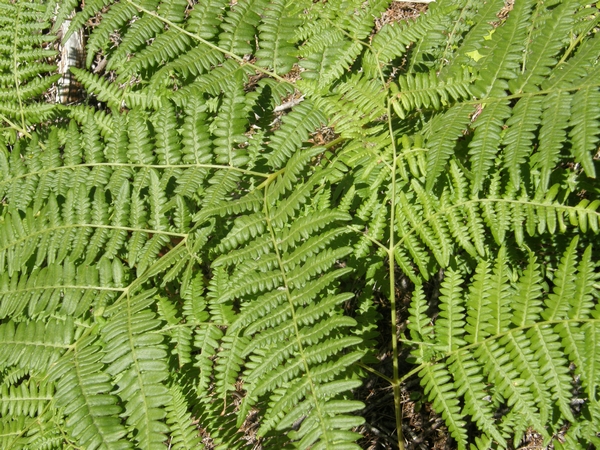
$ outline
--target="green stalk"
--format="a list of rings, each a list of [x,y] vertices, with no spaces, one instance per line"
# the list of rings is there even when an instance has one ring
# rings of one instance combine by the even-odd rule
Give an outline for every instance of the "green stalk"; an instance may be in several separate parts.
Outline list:
[[[395,261],[394,257],[395,241],[395,231],[394,227],[395,219],[396,189],[396,181],[397,151],[391,119],[392,112],[391,101],[388,97],[387,108],[388,124],[393,154],[391,182],[390,228],[388,254],[389,276],[389,299],[391,307],[391,331],[392,347],[393,369],[393,389],[394,397],[395,417],[397,432],[397,441],[399,450],[404,450],[404,442],[402,426],[401,386],[399,382],[399,354],[397,328],[396,301],[395,292]]]

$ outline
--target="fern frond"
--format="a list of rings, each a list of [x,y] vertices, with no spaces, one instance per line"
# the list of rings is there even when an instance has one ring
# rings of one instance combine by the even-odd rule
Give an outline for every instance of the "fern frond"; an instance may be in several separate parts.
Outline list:
[[[591,247],[600,229],[600,201],[594,179],[598,154],[599,9],[582,1],[450,1],[429,3],[417,19],[394,23],[399,3],[383,0],[282,1],[88,0],[74,17],[69,34],[84,27],[88,69],[72,69],[90,95],[85,105],[55,107],[45,100],[53,88],[54,36],[49,30],[55,13],[61,23],[79,6],[70,0],[62,3],[17,0],[0,8],[0,194],[0,448],[145,448],[209,446],[234,449],[247,445],[247,429],[264,448],[356,449],[363,413],[361,378],[374,371],[372,350],[378,325],[386,322],[374,308],[389,304],[395,342],[381,372],[392,386],[399,446],[402,438],[401,384],[411,376],[419,377],[427,401],[445,422],[458,448],[516,448],[528,429],[556,448],[587,448],[599,442],[598,263]],[[404,320],[400,298],[408,302],[408,339],[398,333]]]
[[[523,73],[517,78],[509,83],[509,87],[512,93],[530,92],[538,90],[539,86],[550,73],[552,68],[557,62],[557,55],[561,49],[566,44],[564,37],[572,27],[575,9],[578,7],[577,2],[567,2],[560,5],[553,10],[547,19],[541,23],[542,30],[538,30],[531,46],[531,57],[527,57],[523,64]]]
[[[3,2],[0,6],[0,28],[0,66],[5,74],[0,77],[0,113],[3,127],[14,121],[22,130],[31,125],[39,123],[50,118],[56,110],[56,106],[45,104],[40,97],[62,76],[53,73],[57,67],[53,64],[49,64],[57,54],[51,47],[51,43],[56,40],[56,35],[42,32],[50,28],[49,19],[50,3],[26,2]]]
[[[503,26],[496,29],[486,49],[482,49],[483,57],[477,61],[477,65],[482,68],[478,74],[479,79],[473,86],[471,92],[476,96],[480,98],[500,96],[506,95],[509,80],[516,78],[522,51],[527,35],[527,25],[532,13],[531,9],[534,2],[530,1],[524,1],[515,4]],[[490,61],[497,61],[499,64],[489,64]]]
[[[588,74],[593,70],[594,62],[598,59],[596,50],[600,36],[596,33],[588,39],[583,41],[573,56],[567,60],[558,64],[556,68],[542,84],[542,89],[555,88],[562,85],[569,86],[581,79],[585,79]]]
[[[219,114],[215,120],[215,124],[217,128],[216,134],[217,138],[213,142],[215,146],[214,151],[217,163],[233,166],[243,166],[247,161],[246,152],[238,145],[247,141],[244,135],[247,126],[246,117],[246,110],[236,107],[244,98],[240,83],[236,82],[233,86],[226,90],[219,110]]]
[[[165,361],[166,352],[162,335],[155,330],[161,325],[154,313],[147,307],[153,302],[152,291],[136,296],[127,296],[113,307],[113,312],[100,332],[101,339],[105,343],[102,363],[107,364],[105,371],[113,377],[119,376],[119,389],[115,392],[125,403],[124,417],[126,417],[127,425],[137,430],[136,441],[145,448],[160,448],[169,429],[163,421],[166,415],[164,407],[171,399],[168,389],[163,383],[168,377],[168,367]]]
[[[157,35],[148,37],[146,40],[153,38],[152,44],[143,48],[129,61],[124,70],[120,70],[120,76],[123,81],[128,80],[131,76],[149,71],[154,72],[159,64],[164,64],[187,52],[193,44],[192,38],[186,34],[181,33],[177,30],[170,30],[159,33],[162,29],[161,22],[156,18],[150,16],[149,20],[156,24],[156,29],[150,28],[146,26],[140,27],[146,34],[155,33]],[[179,21],[181,16],[178,10],[182,7],[174,2],[168,2],[173,5],[165,11],[165,15],[174,17]],[[162,8],[158,10],[162,13]],[[172,7],[173,11],[169,11]]]
[[[267,0],[251,0],[246,2],[241,2],[230,9],[226,14],[221,25],[222,32],[219,36],[219,47],[236,54],[240,56],[247,54],[254,54],[255,47],[249,43],[254,43],[254,36],[258,34],[256,29],[261,19],[259,14],[266,9],[267,4]]]
[[[521,327],[532,325],[539,319],[539,315],[542,309],[541,305],[542,285],[542,278],[539,272],[540,267],[534,254],[530,253],[527,267],[523,272],[516,287],[511,303],[515,311],[513,316],[512,321],[516,326]]]
[[[214,67],[219,65],[223,60],[221,52],[206,46],[200,44],[163,65],[156,72],[148,82],[148,90],[158,95],[162,94],[161,89],[165,88],[165,79],[169,80],[167,87],[180,89],[180,84],[182,84],[188,79],[193,78],[208,72]],[[180,49],[172,49],[171,55],[179,54]],[[149,53],[146,58],[157,57]],[[158,63],[165,63],[162,60]]]
[[[160,18],[163,17],[176,23],[181,22],[185,4],[172,0],[159,1],[153,0],[144,0],[139,5],[148,11],[153,12],[159,16],[138,12],[136,7],[133,11],[135,15],[138,15],[139,19],[126,28],[126,32],[118,46],[107,61],[106,69],[111,70],[116,70],[120,73],[127,70],[128,65],[123,63],[127,60],[129,55],[135,54],[142,49],[147,41],[161,35],[163,31],[163,24]],[[130,10],[121,11],[122,20],[127,17],[130,20],[134,17],[128,16],[132,11]]]
[[[559,345],[560,336],[554,333],[550,327],[533,327],[528,334],[528,336],[532,342],[532,349],[535,353],[535,358],[539,363],[539,370],[540,376],[545,380],[546,390],[549,387],[553,394],[553,399],[558,403],[558,407],[563,416],[569,421],[574,422],[575,420],[570,407],[570,401],[571,379],[568,368],[568,361],[559,349]]]
[[[465,430],[465,422],[461,413],[458,399],[451,382],[451,377],[448,370],[444,364],[437,364],[433,365],[426,365],[419,374],[424,391],[432,403],[436,411],[440,412],[446,423],[452,436],[456,441],[460,449],[466,449],[466,444],[467,438]]]
[[[458,4],[454,2],[450,2],[441,6],[432,3],[426,15],[421,15],[413,21],[409,21],[398,23],[389,23],[384,25],[374,36],[372,40],[371,47],[372,51],[368,53],[365,59],[365,69],[371,77],[378,73],[377,65],[384,66],[405,54],[412,44],[421,40],[432,30],[444,30],[442,23],[451,22],[457,11]]]
[[[509,355],[504,353],[504,348],[494,343],[490,344],[485,340],[475,353],[475,357],[486,362],[484,369],[489,381],[494,383],[497,387],[498,393],[502,395],[509,405],[515,409],[518,414],[522,415],[526,422],[520,425],[524,431],[528,425],[532,426],[543,435],[547,435],[540,418],[539,412],[534,404],[534,398],[527,388],[520,383],[515,383],[511,380],[517,379],[519,375],[514,364],[510,360]]]
[[[482,260],[478,265],[474,277],[474,281],[470,287],[466,303],[467,309],[467,324],[465,327],[466,333],[465,340],[470,343],[482,342],[489,333],[484,329],[486,328],[485,319],[491,311],[489,305],[489,292],[490,288],[489,281],[490,269],[489,264],[486,260]]]
[[[518,101],[516,105],[513,109],[513,115],[507,120],[506,124],[508,127],[503,140],[505,147],[505,166],[508,169],[513,185],[518,186],[521,178],[521,174],[522,166],[526,159],[533,145],[533,141],[535,137],[534,133],[541,122],[541,118],[542,98],[534,96],[526,96]]]
[[[0,364],[2,368],[14,366],[34,370],[40,373],[45,373],[48,367],[60,357],[72,343],[74,338],[75,327],[72,320],[56,320],[40,321],[24,321],[17,323],[10,320],[0,325],[0,340],[3,344],[0,353]]]
[[[128,2],[120,2],[112,5],[110,9],[103,15],[102,20],[89,36],[86,47],[87,52],[86,57],[86,67],[90,68],[98,51],[102,51],[106,52],[108,48],[107,42],[110,41],[111,34],[125,26],[133,17],[137,12],[135,6]],[[145,7],[151,6],[146,0]],[[76,4],[72,6],[71,10],[75,9]]]
[[[443,79],[447,74],[452,74],[457,71],[462,72],[465,66],[473,66],[473,56],[479,55],[479,49],[485,46],[485,42],[494,28],[495,22],[499,19],[498,14],[506,4],[501,0],[493,0],[483,3],[471,2],[466,4],[463,9],[462,20],[467,21],[471,20],[473,25],[462,39],[455,52],[454,57],[450,59],[450,63],[442,68],[441,73]],[[445,57],[447,57],[447,53],[451,51],[452,43],[448,41]],[[455,31],[459,26],[461,21],[456,21],[454,27]]]
[[[597,177],[594,164],[592,160],[592,154],[597,147],[597,143],[600,138],[598,131],[600,114],[600,92],[594,88],[583,89],[575,93],[572,100],[572,113],[570,119],[570,124],[571,130],[569,134],[573,144],[572,154],[574,155],[576,162],[580,164],[588,177],[593,178]]]
[[[305,100],[284,117],[282,126],[274,134],[271,140],[270,146],[278,151],[271,152],[268,160],[270,165],[274,168],[281,167],[282,162],[288,160],[301,146],[303,142],[307,140],[310,132],[320,127],[327,120],[319,110],[318,107],[309,101]]]
[[[450,352],[465,344],[465,342],[462,338],[465,322],[463,319],[464,313],[464,306],[462,305],[461,290],[460,286],[463,281],[459,273],[452,271],[447,271],[444,280],[440,289],[440,317],[435,324],[435,332],[437,340],[443,345],[442,351]]]
[[[43,381],[32,379],[19,383],[14,383],[9,386],[3,385],[1,390],[0,411],[2,417],[12,417],[24,416],[35,417],[41,415],[48,404],[53,398],[54,394],[52,384],[48,384]]]
[[[424,73],[416,73],[413,75],[406,75],[399,77],[396,97],[400,100],[393,103],[394,109],[400,118],[404,119],[411,111],[423,108],[430,108],[438,110],[454,101],[461,100],[468,98],[470,94],[468,88],[472,78],[466,70],[457,74],[455,78],[449,78],[442,81],[438,79],[438,75],[434,72]]]
[[[111,378],[105,371],[101,361],[103,354],[93,337],[78,341],[72,353],[66,354],[52,370],[52,377],[57,380],[56,407],[60,409],[67,418],[66,425],[75,439],[83,446],[94,448],[105,447],[112,447],[122,449],[131,448],[131,443],[124,439],[128,432],[115,415],[122,411],[118,404],[118,397],[110,393],[112,389]]]
[[[562,145],[566,139],[566,130],[571,108],[572,97],[566,93],[551,95],[549,99],[552,106],[545,108],[542,114],[542,122],[539,134],[539,145],[538,152],[533,160],[533,164],[534,168],[539,168],[540,172],[540,188],[544,190],[547,189],[552,171],[559,159]]]
[[[431,326],[429,317],[426,314],[427,306],[422,285],[416,285],[409,310],[410,315],[409,317],[408,328],[410,331],[410,335],[413,340],[419,342],[419,341],[424,342],[431,339],[431,336],[434,330]]]
[[[546,308],[542,314],[543,319],[550,321],[564,319],[567,315],[569,308],[569,301],[574,297],[576,286],[573,282],[575,276],[576,266],[576,249],[578,242],[577,236],[571,243],[568,249],[561,260],[557,268],[553,281],[554,286],[553,293],[548,295],[548,299],[546,303]]]
[[[323,99],[318,104],[329,118],[330,122],[335,128],[336,133],[345,138],[356,137],[369,133],[369,126],[385,114],[385,101],[386,91],[382,88],[380,83],[363,76],[354,76],[340,82],[335,89],[334,94]]]
[[[259,65],[273,69],[274,73],[281,75],[290,71],[293,65],[297,60],[295,56],[295,48],[292,44],[295,32],[294,31],[300,20],[287,16],[285,2],[281,0],[272,0],[262,15],[262,20],[258,27],[259,33],[259,48],[256,53]]]
[[[511,112],[507,102],[497,102],[486,106],[473,125],[475,132],[473,138],[469,144],[469,154],[471,157],[472,189],[476,192],[482,189],[484,181],[487,177],[496,156],[495,149],[498,148],[501,141],[501,135],[505,120],[509,118]]]
[[[432,121],[428,132],[426,145],[428,149],[427,164],[427,180],[426,189],[431,190],[436,179],[444,170],[446,164],[452,153],[456,140],[461,136],[469,121],[469,117],[470,109],[468,105],[463,104],[451,107],[448,111],[438,116]]]
[[[515,433],[523,433],[529,425],[545,435],[547,426],[553,427],[562,421],[577,423],[576,412],[570,407],[573,397],[573,381],[571,371],[576,370],[579,376],[595,378],[596,353],[584,339],[596,340],[593,324],[587,322],[592,315],[590,290],[598,275],[589,265],[591,248],[587,247],[578,265],[578,237],[572,240],[560,259],[551,283],[553,293],[544,293],[544,281],[535,258],[531,253],[528,266],[521,271],[514,291],[512,287],[511,262],[503,248],[491,266],[491,261],[482,260],[471,280],[466,305],[466,324],[463,319],[464,312],[459,305],[462,279],[456,271],[447,271],[441,289],[439,318],[435,319],[433,342],[444,354],[436,356],[428,350],[429,340],[423,343],[416,342],[412,352],[424,371],[422,381],[428,390],[435,390],[441,399],[434,403],[435,410],[444,415],[449,428],[467,416],[477,423],[480,430],[501,446],[506,446],[506,425]],[[492,421],[490,411],[496,411],[504,404],[511,409],[501,414],[502,421]],[[424,307],[422,290],[418,289],[412,307],[415,311]],[[455,380],[455,392],[446,386],[449,368]],[[581,291],[581,300],[570,302],[576,289]],[[428,317],[420,312],[419,323],[426,327]],[[464,401],[464,416],[459,415],[458,400]],[[579,317],[588,317],[582,321],[569,319],[569,311]],[[583,384],[588,392],[594,391],[587,379]],[[579,436],[583,442],[590,442],[592,435]],[[490,401],[481,400],[489,395]]]
[[[115,83],[111,83],[98,75],[91,74],[84,70],[72,66],[71,70],[75,77],[80,81],[87,91],[96,95],[99,100],[107,103],[110,107],[119,108],[122,106],[123,98],[123,92]]]
[[[72,35],[72,33],[79,29],[92,17],[103,8],[109,4],[109,0],[93,0],[86,3],[84,8],[76,14],[72,20],[67,34],[62,38],[66,40]],[[71,14],[74,8],[71,6],[71,2],[65,2],[65,3],[59,12],[60,15],[65,17]]]
[[[303,79],[309,80],[315,84],[317,91],[321,91],[338,78],[352,65],[362,50],[362,45],[357,42],[352,42],[342,41],[333,46],[324,47],[320,52],[313,52],[306,56],[306,59],[300,60],[300,66],[307,70],[302,73]]]
[[[460,396],[464,396],[464,401],[463,414],[471,416],[480,429],[501,446],[505,447],[507,444],[506,440],[493,421],[492,406],[486,399],[486,384],[479,364],[468,356],[459,353],[450,357],[448,363],[450,369],[454,375],[456,394]]]
[[[249,75],[253,74],[253,70],[245,65],[240,65],[236,62],[229,59],[214,69],[209,73],[171,94],[171,98],[174,103],[178,105],[185,105],[187,101],[190,97],[201,97],[206,92],[216,97],[226,90],[230,90],[233,85],[239,84],[240,80],[240,73]]]
[[[187,411],[188,405],[182,392],[182,388],[177,385],[170,386],[171,402],[167,407],[167,412],[166,421],[171,430],[169,443],[173,449],[181,449],[202,448],[197,428],[193,425],[191,414]]]
[[[496,258],[496,262],[490,281],[490,287],[488,301],[488,306],[485,311],[490,315],[484,319],[487,323],[486,330],[490,335],[497,335],[507,330],[510,322],[509,317],[509,300],[511,296],[512,290],[509,283],[511,278],[511,275],[506,264],[506,251],[505,247],[501,247]]]

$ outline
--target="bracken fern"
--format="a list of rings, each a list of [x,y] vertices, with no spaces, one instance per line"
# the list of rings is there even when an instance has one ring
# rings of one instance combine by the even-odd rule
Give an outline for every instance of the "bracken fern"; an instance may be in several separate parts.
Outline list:
[[[600,444],[598,260],[593,249],[600,223],[600,191],[595,180],[600,136],[599,10],[588,1],[439,0],[417,19],[395,22],[385,14],[392,1],[181,1],[91,0],[77,10],[69,32],[87,27],[87,68],[71,70],[87,91],[87,102],[59,109],[39,96],[55,82],[50,19],[56,29],[80,3],[2,2],[6,18],[0,22],[0,64],[9,70],[0,79],[0,112],[4,127],[0,152],[0,438],[3,448],[198,448],[208,441],[213,448],[233,449],[250,445],[243,430],[256,421],[256,439],[263,448],[357,449],[363,404],[352,395],[370,371],[378,375],[373,356],[377,313],[373,297],[389,300],[392,368],[389,380],[393,389],[398,445],[403,448],[401,384],[416,375],[434,410],[441,415],[458,448],[510,448],[532,429],[557,448],[591,448]],[[403,288],[411,295],[408,317],[402,317],[395,297]],[[401,373],[400,353],[408,354],[414,369]],[[398,323],[408,319],[408,331],[399,334]]]

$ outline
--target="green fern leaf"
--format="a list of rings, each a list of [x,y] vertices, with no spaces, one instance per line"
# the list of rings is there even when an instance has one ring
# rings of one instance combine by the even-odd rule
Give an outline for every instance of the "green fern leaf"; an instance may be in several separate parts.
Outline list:
[[[553,293],[548,295],[548,299],[546,303],[547,308],[541,314],[545,320],[550,321],[563,319],[567,316],[569,309],[569,302],[574,298],[576,287],[574,283],[577,257],[576,248],[579,240],[576,236],[571,242],[568,249],[561,259],[555,275]]]
[[[167,406],[167,412],[166,421],[171,430],[170,438],[170,444],[173,449],[181,449],[202,448],[200,439],[198,435],[198,431],[193,424],[191,415],[187,410],[187,404],[181,388],[177,385],[170,386],[171,404]]]
[[[546,433],[537,410],[533,404],[534,399],[531,393],[522,385],[522,381],[512,382],[510,381],[517,379],[518,375],[507,354],[504,354],[504,349],[496,344],[489,344],[484,341],[475,354],[475,357],[486,361],[484,370],[489,380],[495,383],[497,388],[501,394],[513,408],[523,415],[526,421],[524,426],[531,425],[543,435],[548,433]]]
[[[460,353],[448,359],[448,365],[454,375],[456,391],[457,395],[464,395],[465,403],[463,410],[463,414],[470,415],[477,424],[480,429],[491,437],[501,446],[507,446],[506,440],[502,435],[493,419],[492,409],[490,403],[485,400],[486,394],[485,385],[485,381],[479,366],[476,361],[470,359],[470,355],[466,358]]]
[[[249,44],[254,41],[254,36],[257,35],[256,29],[261,19],[259,14],[266,9],[267,4],[267,0],[251,0],[246,2],[241,2],[229,10],[225,16],[221,25],[222,32],[219,36],[219,41],[218,46],[221,48],[241,56],[254,53],[254,45]]]
[[[548,105],[553,105],[544,109],[542,116],[542,125],[539,134],[539,148],[535,158],[533,158],[533,167],[540,169],[540,189],[546,190],[548,186],[551,173],[559,159],[562,144],[566,138],[566,130],[571,109],[572,96],[565,92],[556,95],[550,94]]]
[[[542,103],[542,98],[533,96],[526,96],[518,101],[516,105],[513,109],[513,115],[507,121],[508,128],[504,137],[503,142],[505,146],[505,166],[508,170],[513,184],[518,187],[521,177],[521,168],[527,157],[535,137],[534,132],[540,123]]]
[[[436,117],[432,122],[428,131],[427,140],[428,155],[427,158],[427,178],[426,189],[430,192],[438,176],[443,172],[447,162],[451,155],[456,140],[461,136],[469,121],[469,110],[468,105],[463,104],[452,107],[446,112]]]
[[[162,335],[154,331],[160,324],[155,315],[148,307],[154,300],[150,290],[138,296],[127,297],[113,307],[113,312],[101,332],[101,337],[105,344],[102,362],[107,365],[106,372],[114,377],[119,376],[119,389],[115,392],[125,403],[124,415],[129,426],[137,430],[136,441],[145,448],[160,448],[169,429],[163,421],[167,413],[162,409],[171,399],[168,389],[162,382],[168,378],[168,367],[165,361],[166,353]]]
[[[4,342],[0,354],[0,366],[4,368],[14,366],[36,371],[44,374],[49,366],[57,360],[73,341],[74,337],[75,327],[72,320],[50,320],[46,321],[22,321],[17,324],[13,321],[7,321],[0,325],[0,342]]]
[[[281,128],[276,131],[273,136],[270,144],[272,148],[278,150],[272,152],[268,159],[270,165],[274,168],[281,167],[281,164],[289,158],[300,148],[302,144],[308,137],[310,132],[318,128],[324,123],[326,123],[326,119],[316,106],[309,101],[306,100],[294,108],[291,113],[285,116]]]
[[[527,0],[515,4],[505,23],[495,31],[487,49],[483,50],[485,56],[476,62],[482,69],[479,73],[479,79],[472,88],[472,93],[479,98],[502,96],[506,95],[505,91],[509,86],[507,80],[511,80],[517,77],[516,72],[519,68],[519,61],[521,57],[521,50],[527,37],[527,25],[532,13],[531,9],[533,5],[532,1]],[[492,61],[497,61],[499,64],[488,64]]]
[[[489,274],[489,265],[486,260],[482,260],[478,265],[474,277],[474,282],[471,284],[466,303],[468,316],[465,328],[467,332],[465,340],[470,343],[482,342],[489,333],[485,330],[485,318],[491,313],[489,303],[489,291],[491,287],[488,280]]]
[[[498,335],[507,330],[510,322],[509,315],[509,300],[512,294],[512,290],[509,283],[511,275],[507,268],[505,260],[506,256],[506,251],[505,247],[501,247],[496,258],[496,262],[491,279],[489,280],[490,284],[489,296],[487,300],[489,305],[486,309],[489,315],[485,320],[487,321],[486,330],[490,335]]]
[[[131,443],[123,439],[128,433],[114,413],[120,413],[117,396],[110,394],[112,387],[110,382],[111,378],[105,371],[101,359],[103,355],[93,338],[79,341],[72,354],[62,358],[60,362],[53,368],[52,376],[57,379],[56,406],[62,409],[67,417],[66,425],[73,435],[81,445],[91,448],[104,447],[108,448],[125,449],[131,448]]]
[[[463,281],[459,273],[450,270],[445,273],[445,277],[440,290],[440,318],[435,321],[435,332],[437,341],[442,345],[441,350],[450,353],[466,343],[462,338],[464,331],[464,306],[462,306],[461,290],[460,286]]]
[[[510,117],[511,112],[507,102],[494,102],[493,104],[486,106],[481,114],[476,120],[473,127],[475,130],[474,136],[469,145],[469,154],[471,157],[471,170],[473,178],[472,187],[474,192],[479,191],[482,187],[494,162],[496,155],[495,151],[499,146],[501,139],[502,128],[506,119]]]
[[[127,2],[114,3],[107,12],[103,15],[102,20],[89,36],[87,44],[86,67],[90,68],[98,51],[106,50],[106,42],[110,40],[110,36],[114,31],[122,28],[137,12],[135,6]],[[61,12],[64,11],[64,15],[68,14],[77,7],[77,2],[69,2],[74,4],[67,12],[61,4]],[[154,8],[157,2],[150,3],[145,0],[144,6]]]
[[[430,318],[426,315],[427,305],[422,285],[417,285],[414,290],[409,313],[410,313],[408,327],[410,331],[410,335],[413,340],[419,342],[425,342],[431,339],[431,335],[434,329],[430,326]]]
[[[316,88],[319,92],[342,75],[354,62],[362,50],[362,44],[355,42],[340,41],[334,45],[325,47],[320,52],[312,52],[300,61],[300,66],[307,70],[302,75],[304,80],[310,80],[316,84]],[[300,55],[304,56],[306,52],[301,50]]]
[[[440,413],[446,422],[452,437],[456,440],[459,449],[466,449],[467,436],[465,430],[465,423],[461,413],[458,400],[450,382],[450,377],[447,367],[443,364],[437,364],[433,365],[426,365],[419,374],[423,388],[425,393],[433,404],[434,409]]]
[[[403,119],[411,112],[423,108],[431,108],[437,110],[455,101],[464,99],[469,97],[469,85],[470,77],[467,71],[458,74],[455,79],[450,78],[441,82],[438,78],[438,74],[432,71],[426,74],[418,73],[403,76],[398,79],[398,87],[396,96],[399,100],[393,103],[394,108],[399,117]]]
[[[564,44],[563,37],[572,26],[574,11],[578,6],[576,2],[567,2],[560,5],[552,11],[551,16],[541,23],[542,29],[536,33],[531,46],[531,51],[532,57],[528,57],[524,62],[523,66],[525,70],[517,79],[513,80],[509,83],[510,90],[515,93],[538,91],[539,86],[550,73],[552,67],[557,63],[556,59],[557,55]]]
[[[521,276],[511,299],[511,304],[514,310],[512,321],[516,326],[521,327],[532,325],[539,320],[541,309],[541,296],[543,287],[542,282],[542,278],[539,272],[540,267],[534,254],[530,252],[528,265]]]
[[[295,56],[295,47],[291,44],[294,36],[294,29],[299,25],[299,20],[288,16],[285,10],[286,6],[284,1],[280,0],[273,0],[263,13],[261,22],[258,27],[259,33],[259,48],[256,53],[259,65],[272,68],[274,73],[282,75],[290,71],[293,65],[297,60]]]
[[[553,395],[563,416],[573,423],[575,420],[571,411],[569,399],[570,395],[571,386],[567,360],[562,357],[562,352],[557,349],[558,345],[559,336],[553,333],[552,329],[548,327],[533,327],[527,335],[532,340],[532,350],[536,352],[535,357],[539,362],[540,366],[540,374],[545,381],[546,390],[549,386],[554,395]]]
[[[577,92],[573,97],[573,109],[570,121],[572,128],[570,132],[570,136],[573,141],[573,148],[572,152],[577,162],[581,164],[585,172],[588,177],[595,178],[596,173],[590,152],[593,152],[600,137],[598,135],[598,129],[600,114],[600,93],[597,89],[589,88]]]
[[[26,127],[49,119],[57,110],[56,105],[44,104],[39,97],[61,78],[60,74],[55,74],[55,64],[49,64],[57,54],[52,48],[52,42],[56,40],[56,36],[44,31],[50,29],[51,10],[54,4],[33,2],[3,2],[0,6],[0,49],[0,64],[3,74],[0,78],[0,111],[2,124],[25,131]]]
[[[215,146],[214,151],[217,163],[233,166],[243,166],[247,161],[247,157],[246,152],[239,147],[239,144],[245,143],[247,139],[244,133],[246,130],[246,110],[236,107],[243,99],[243,93],[237,79],[235,85],[226,90],[219,110],[219,114],[215,120],[215,125],[218,127],[215,133],[217,137],[213,142]]]

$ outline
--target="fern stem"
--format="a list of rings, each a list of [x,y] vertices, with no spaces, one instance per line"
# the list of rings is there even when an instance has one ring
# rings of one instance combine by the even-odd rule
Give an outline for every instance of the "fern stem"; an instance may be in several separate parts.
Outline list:
[[[229,324],[225,323],[212,322],[194,322],[174,324],[160,328],[159,332],[155,332],[155,334],[159,334],[168,331],[180,329],[194,329],[200,326],[214,326],[226,328]]]
[[[285,172],[285,168],[282,168],[275,172],[268,175],[264,181],[258,186],[257,186],[256,190],[261,190],[259,189],[265,188],[266,189],[270,184],[272,182],[280,175],[281,175]]]
[[[345,137],[340,136],[322,146],[327,149],[328,149],[348,139]]]
[[[389,383],[393,386],[395,383],[393,379],[376,370],[365,364],[358,361],[357,365],[366,370],[370,372],[374,375],[382,379],[383,379]]]
[[[395,284],[395,260],[394,256],[395,240],[395,230],[396,180],[396,170],[398,159],[396,143],[394,137],[394,133],[392,121],[392,111],[391,98],[387,97],[387,118],[391,144],[393,153],[393,157],[391,175],[390,218],[389,247],[386,249],[388,254],[389,280],[389,297],[391,308],[391,331],[392,347],[393,369],[393,388],[394,396],[395,416],[397,432],[397,442],[399,450],[404,450],[404,442],[402,426],[402,417],[401,386],[398,382],[399,376],[399,356],[397,324]]]
[[[397,380],[398,385],[400,385],[405,382],[420,371],[428,364],[424,363],[421,364],[410,371]]]

